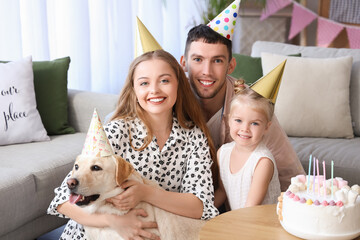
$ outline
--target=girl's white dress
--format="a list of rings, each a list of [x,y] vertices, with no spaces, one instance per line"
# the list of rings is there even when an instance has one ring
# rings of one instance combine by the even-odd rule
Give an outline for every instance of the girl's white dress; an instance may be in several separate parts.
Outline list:
[[[259,160],[263,157],[267,157],[273,162],[274,166],[274,172],[265,197],[262,204],[273,204],[277,202],[277,199],[281,192],[280,190],[280,186],[277,167],[274,158],[271,153],[262,141],[252,153],[249,158],[241,169],[236,173],[232,174],[230,170],[230,157],[232,150],[235,146],[235,142],[231,142],[223,145],[220,150],[219,159],[220,176],[222,180],[226,193],[231,209],[232,210],[242,208],[244,208],[251,185],[252,181],[252,177],[254,173],[255,168]]]

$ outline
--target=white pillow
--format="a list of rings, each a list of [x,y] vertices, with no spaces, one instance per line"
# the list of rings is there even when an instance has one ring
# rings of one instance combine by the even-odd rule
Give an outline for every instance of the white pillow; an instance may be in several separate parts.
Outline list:
[[[326,58],[314,58],[292,57],[284,56],[268,53],[261,53],[262,66],[264,75],[270,71],[284,60],[288,59],[286,63],[280,88],[275,106],[275,113],[282,127],[289,136],[308,137],[351,138],[354,136],[351,122],[351,118],[349,96],[350,77],[352,65],[352,57]]]
[[[50,140],[44,127],[38,111],[36,107],[36,102],[34,88],[32,61],[31,57],[26,58],[18,61],[6,63],[0,63],[0,145],[4,145],[18,143],[22,143],[36,141],[41,141]]]

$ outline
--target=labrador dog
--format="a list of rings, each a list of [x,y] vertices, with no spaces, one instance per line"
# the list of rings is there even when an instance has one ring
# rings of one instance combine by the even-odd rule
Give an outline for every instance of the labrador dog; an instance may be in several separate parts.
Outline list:
[[[146,179],[136,172],[130,163],[118,156],[114,155],[103,157],[91,157],[79,155],[76,160],[72,172],[72,176],[68,179],[67,184],[71,193],[69,201],[83,208],[90,213],[107,213],[123,215],[128,211],[122,211],[116,208],[110,203],[106,202],[107,199],[117,195],[124,191],[120,186],[125,180],[129,179],[148,184],[159,186],[154,182]],[[142,208],[147,212],[148,216],[141,219],[145,221],[156,221],[159,228],[148,230],[159,236],[163,240],[183,240],[197,239],[199,232],[205,221],[181,216],[163,210],[145,202],[141,202],[134,208]],[[122,239],[120,235],[115,231],[109,228],[94,228],[85,226],[85,233],[89,239]]]

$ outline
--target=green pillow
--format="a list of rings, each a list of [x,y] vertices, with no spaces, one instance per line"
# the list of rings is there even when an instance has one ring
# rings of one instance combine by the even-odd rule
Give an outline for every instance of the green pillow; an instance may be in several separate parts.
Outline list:
[[[233,54],[233,58],[234,56],[236,60],[236,67],[232,74],[229,74],[232,76],[236,78],[240,78],[244,79],[247,84],[249,85],[257,80],[263,76],[261,61],[261,57],[254,57],[238,54]]]
[[[246,84],[250,85],[263,76],[262,66],[261,61],[261,57],[252,57],[250,56],[233,53],[233,57],[235,57],[236,61],[236,67],[234,71],[230,75],[235,78],[241,78],[245,80]],[[294,54],[288,56],[296,56],[301,57],[301,53],[297,53],[299,54]]]
[[[33,61],[34,80],[34,84],[37,106],[39,112],[43,123],[48,135],[55,135],[72,133],[76,132],[68,123],[67,75],[70,62],[70,57],[66,57],[57,59],[50,61]]]

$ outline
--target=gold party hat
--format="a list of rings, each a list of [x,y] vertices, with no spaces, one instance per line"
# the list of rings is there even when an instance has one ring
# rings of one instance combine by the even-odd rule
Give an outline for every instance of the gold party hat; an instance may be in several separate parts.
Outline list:
[[[286,62],[286,60],[285,60],[281,63],[266,75],[261,78],[252,84],[250,87],[252,89],[264,97],[269,99],[275,104],[278,93],[282,78]]]
[[[231,3],[231,4],[212,20],[206,25],[208,26],[221,35],[230,40],[232,40],[232,39],[237,18],[241,0],[236,0]]]
[[[137,26],[135,48],[135,58],[147,52],[152,51],[163,49],[145,26],[137,16]]]
[[[96,109],[95,108],[93,114],[89,129],[87,134],[81,155],[84,155],[94,157],[101,157],[113,155],[113,151],[106,134],[104,130]]]

